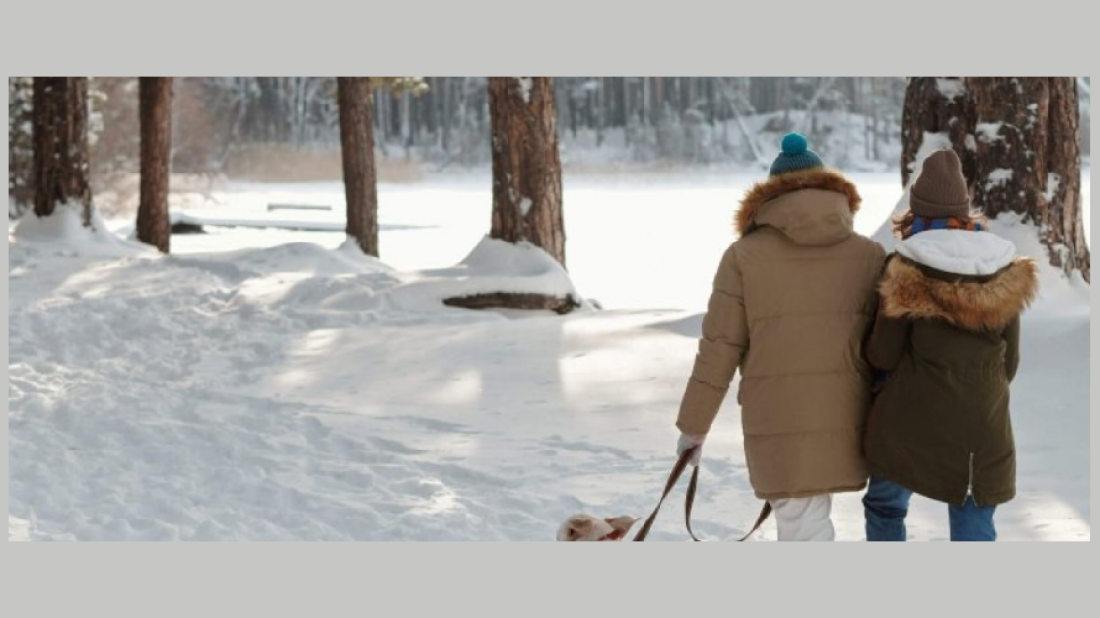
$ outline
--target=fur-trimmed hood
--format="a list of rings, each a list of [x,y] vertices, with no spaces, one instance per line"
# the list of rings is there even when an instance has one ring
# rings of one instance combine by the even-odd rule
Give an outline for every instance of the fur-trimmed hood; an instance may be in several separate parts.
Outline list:
[[[755,184],[745,195],[736,214],[735,227],[738,234],[743,235],[754,227],[758,216],[769,202],[798,191],[807,190],[818,190],[838,193],[846,199],[849,214],[853,215],[859,210],[862,200],[855,185],[841,173],[826,169],[815,169],[809,171],[781,174]]]
[[[883,315],[891,318],[938,319],[970,331],[994,331],[1006,327],[1029,306],[1038,293],[1038,267],[1030,258],[1016,258],[993,275],[962,275],[941,271],[900,255],[895,255],[889,262],[880,285]]]

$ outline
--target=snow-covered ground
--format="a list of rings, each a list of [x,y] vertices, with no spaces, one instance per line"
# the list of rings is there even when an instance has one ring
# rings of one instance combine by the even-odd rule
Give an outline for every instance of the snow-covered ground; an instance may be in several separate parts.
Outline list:
[[[670,465],[676,436],[671,424],[693,359],[701,316],[718,258],[732,236],[732,210],[751,177],[687,177],[641,183],[636,179],[566,181],[568,260],[576,290],[611,310],[523,319],[444,308],[436,301],[457,280],[490,276],[475,255],[461,271],[439,271],[464,261],[489,226],[488,179],[381,188],[382,263],[357,254],[335,233],[234,229],[172,237],[177,254],[164,259],[101,239],[63,245],[17,241],[9,246],[9,539],[209,539],[550,540],[560,520],[576,511],[644,516],[651,508]],[[997,517],[1004,540],[1089,540],[1089,289],[1048,272],[1044,295],[1025,322],[1024,368],[1014,391],[1014,415],[1020,452],[1020,496]],[[737,406],[731,397],[706,448],[696,529],[710,538],[734,539],[759,510],[743,467]],[[340,185],[237,185],[222,195],[223,217],[261,213],[269,202],[342,204]],[[900,194],[896,175],[857,176],[867,203],[856,224],[866,234],[879,228]],[[946,539],[946,509],[917,501],[910,528],[915,539]],[[858,495],[837,500],[838,533],[843,540],[863,538]],[[682,541],[681,515],[672,507],[651,538]],[[542,285],[563,285],[536,262],[526,261],[517,273]],[[1020,229],[1000,227],[1028,252],[1038,249]]]

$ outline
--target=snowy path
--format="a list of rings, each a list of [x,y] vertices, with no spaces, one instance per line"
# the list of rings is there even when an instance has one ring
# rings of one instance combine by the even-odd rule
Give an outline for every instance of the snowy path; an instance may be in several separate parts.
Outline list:
[[[545,539],[554,522],[587,505],[641,512],[651,498],[645,490],[666,465],[667,412],[681,385],[680,377],[661,372],[671,358],[689,358],[695,342],[655,326],[669,317],[662,314],[592,314],[575,318],[509,320],[493,315],[437,310],[429,314],[377,309],[396,280],[365,260],[351,268],[342,257],[306,244],[237,254],[232,262],[185,258],[112,260],[93,265],[22,246],[12,249],[10,387],[11,515],[35,523],[36,538],[132,539]],[[732,474],[730,486],[744,485],[739,474]]]
[[[87,259],[51,246],[9,246],[9,486],[9,539],[549,540],[561,519],[581,509],[606,516],[648,513],[667,472],[676,435],[671,425],[695,350],[698,290],[668,286],[675,275],[710,282],[714,247],[728,240],[729,207],[688,207],[663,240],[668,253],[639,267],[640,253],[657,245],[653,233],[622,245],[621,255],[596,256],[584,248],[625,217],[628,233],[639,234],[658,222],[658,206],[685,194],[627,186],[628,201],[582,216],[571,232],[577,270],[607,259],[612,264],[590,276],[591,295],[631,305],[686,307],[695,311],[621,310],[516,320],[408,302],[402,275],[366,258],[303,243],[220,254]],[[1015,390],[1014,416],[1020,450],[1020,498],[1002,510],[998,521],[1004,540],[1089,540],[1089,290],[1054,281],[1025,324],[1024,368]],[[696,529],[708,538],[733,539],[751,522],[759,506],[751,495],[741,453],[738,408],[728,402],[706,451]],[[439,267],[455,243],[442,237],[481,229],[479,218],[467,223],[474,199],[458,190],[439,190],[436,203],[471,202],[459,209],[416,207],[426,192],[409,189],[402,222],[422,226],[383,233],[397,261],[417,260],[412,245],[436,247]],[[917,501],[910,528],[915,539],[940,540],[946,537],[946,514],[940,505]],[[837,501],[838,534],[845,541],[863,538],[859,496],[847,495]],[[651,538],[683,541],[679,511],[672,507]],[[589,201],[609,200],[617,189],[595,187]],[[718,200],[729,190],[702,188]]]

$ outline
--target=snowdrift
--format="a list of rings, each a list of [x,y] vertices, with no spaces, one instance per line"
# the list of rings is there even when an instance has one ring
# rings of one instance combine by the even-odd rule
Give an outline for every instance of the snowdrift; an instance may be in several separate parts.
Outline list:
[[[568,274],[560,264],[539,247],[526,242],[510,243],[485,237],[460,264],[452,268],[422,271],[410,274],[406,284],[393,292],[393,298],[399,307],[420,307],[443,302],[448,299],[495,293],[533,294],[557,298],[574,298],[580,305],[580,299]]]
[[[36,244],[46,248],[52,248],[61,254],[106,257],[122,257],[155,253],[155,249],[142,244],[125,241],[107,230],[103,221],[93,211],[92,228],[84,226],[82,213],[79,206],[65,205],[59,207],[51,217],[40,218],[31,211],[26,213],[11,229],[9,235],[10,241]]]

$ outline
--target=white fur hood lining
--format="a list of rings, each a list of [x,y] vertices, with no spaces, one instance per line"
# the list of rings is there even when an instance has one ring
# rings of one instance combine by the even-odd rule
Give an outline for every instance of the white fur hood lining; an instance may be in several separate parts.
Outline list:
[[[1013,243],[991,233],[957,230],[930,230],[913,236],[899,244],[897,251],[903,257],[933,269],[948,273],[966,276],[988,276],[993,275],[1011,265],[1017,256],[1017,249]]]

